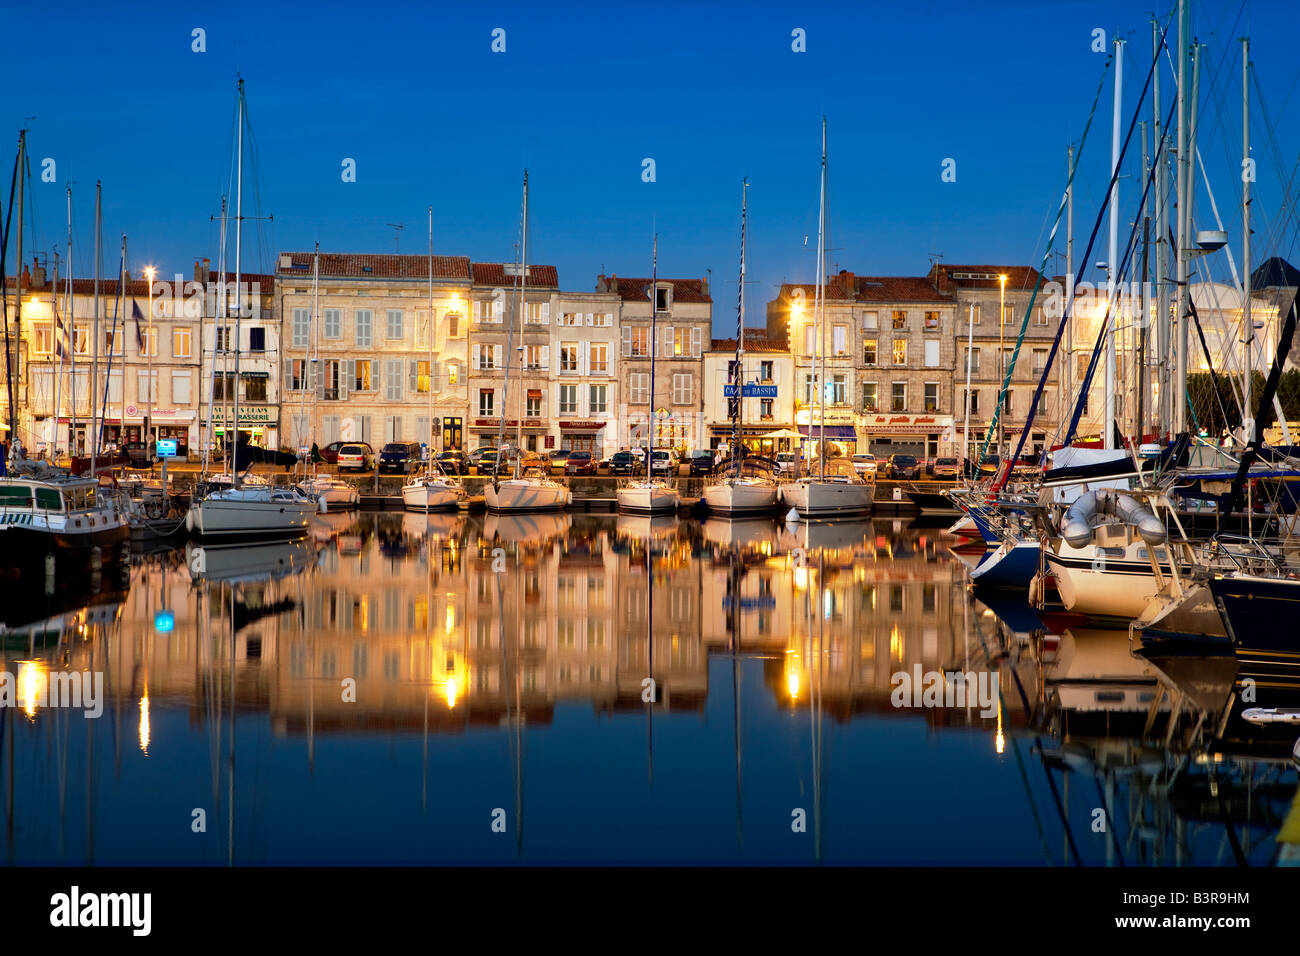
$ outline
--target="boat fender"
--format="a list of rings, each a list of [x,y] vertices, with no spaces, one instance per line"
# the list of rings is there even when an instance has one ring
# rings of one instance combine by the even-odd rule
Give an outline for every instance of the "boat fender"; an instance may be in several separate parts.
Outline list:
[[[1041,587],[1041,575],[1035,574],[1029,584],[1027,598],[1028,596],[1028,603],[1032,606],[1036,606]]]
[[[797,523],[800,519],[800,515],[797,508],[792,507],[786,515],[785,517],[787,522]]]
[[[186,513],[185,523],[187,531],[192,532],[194,531],[194,520],[193,511],[191,510]]]
[[[328,514],[328,505],[325,494],[321,494],[318,499],[318,508],[320,514]]]

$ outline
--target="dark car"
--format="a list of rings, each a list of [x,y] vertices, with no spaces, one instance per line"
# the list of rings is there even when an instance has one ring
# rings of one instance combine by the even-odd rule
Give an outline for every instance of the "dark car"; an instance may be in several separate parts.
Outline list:
[[[915,456],[904,454],[892,454],[886,462],[886,472],[888,477],[892,479],[908,478],[915,479],[920,479],[920,464]]]
[[[597,470],[596,464],[590,452],[582,451],[572,451],[568,456],[565,466],[565,475],[595,475]]]
[[[405,474],[418,469],[421,458],[421,449],[418,442],[391,442],[384,445],[378,458],[378,468],[381,473],[394,472]]]
[[[150,457],[147,443],[137,441],[129,442],[124,445],[124,452],[128,457],[131,464],[137,466],[150,464]]]
[[[469,465],[463,452],[452,450],[441,452],[436,457],[437,462],[443,472],[450,475],[467,475],[469,471]]]
[[[473,467],[476,474],[491,474],[496,462],[498,451],[495,446],[486,446],[477,449],[471,453],[467,460],[467,465]]]
[[[641,475],[644,470],[640,453],[623,450],[615,453],[610,459],[609,467],[611,475]]]
[[[714,450],[693,450],[689,456],[689,474],[693,477],[711,474],[715,464]]]
[[[246,443],[241,443],[235,446],[233,464],[236,471],[244,471],[252,464],[257,463],[281,466],[287,471],[292,469],[299,462],[296,454],[266,448]]]
[[[333,465],[337,465],[338,453],[345,442],[341,441],[335,441],[330,443],[320,450],[321,455],[325,462]]]

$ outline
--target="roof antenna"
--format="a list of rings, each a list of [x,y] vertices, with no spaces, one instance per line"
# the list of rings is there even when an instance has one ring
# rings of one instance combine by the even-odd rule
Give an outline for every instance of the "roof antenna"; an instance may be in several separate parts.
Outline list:
[[[386,225],[395,229],[395,253],[400,253],[400,233],[405,228],[404,224],[387,223]]]

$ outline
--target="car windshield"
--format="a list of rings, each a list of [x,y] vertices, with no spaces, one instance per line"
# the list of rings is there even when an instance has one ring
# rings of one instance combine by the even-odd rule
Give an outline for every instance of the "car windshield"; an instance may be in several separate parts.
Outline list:
[[[355,455],[363,454],[363,449],[361,446],[353,445],[342,446],[340,450],[340,454]]]
[[[585,460],[589,460],[591,457],[590,453],[582,452],[576,452],[568,456],[572,459]]]
[[[936,460],[936,465],[948,466],[952,466],[956,465],[956,458],[941,458]]]
[[[404,453],[408,450],[406,445],[394,443],[391,443],[384,446],[383,451],[385,453]]]
[[[899,455],[894,458],[895,463],[902,465],[911,465],[916,463],[916,459],[913,456]]]

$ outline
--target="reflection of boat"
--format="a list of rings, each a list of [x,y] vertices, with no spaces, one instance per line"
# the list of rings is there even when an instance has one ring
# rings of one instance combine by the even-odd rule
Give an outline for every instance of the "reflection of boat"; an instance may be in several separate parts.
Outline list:
[[[619,535],[637,540],[660,539],[675,536],[679,523],[675,515],[660,516],[620,515],[616,520],[616,530]]]
[[[356,515],[348,512],[335,512],[331,511],[313,516],[310,521],[311,536],[318,542],[323,542],[331,540],[351,528],[357,521]]]
[[[458,531],[463,524],[465,519],[457,513],[405,513],[402,518],[403,533],[416,538],[423,538],[427,536],[450,537]]]
[[[701,529],[706,540],[712,543],[726,546],[767,544],[775,549],[778,542],[778,533],[775,525],[770,519],[756,518],[730,520],[719,518],[710,518],[702,522]]]
[[[950,497],[943,492],[931,492],[915,490],[905,490],[905,494],[918,508],[922,515],[949,515],[957,513],[959,510]]]
[[[125,591],[114,591],[101,596],[93,603],[61,611],[36,619],[24,621],[23,607],[15,610],[12,606],[6,609],[6,620],[0,622],[0,644],[9,645],[39,643],[47,639],[57,642],[63,636],[70,633],[86,633],[85,629],[107,626],[117,621],[121,615],[126,597]],[[39,610],[49,611],[56,609],[47,605]],[[83,594],[74,600],[86,600]]]
[[[861,544],[873,535],[873,526],[870,520],[852,521],[788,522],[784,525],[781,543],[783,549],[799,548],[834,549],[852,548]]]
[[[545,513],[520,515],[510,514],[490,514],[485,518],[484,535],[490,540],[498,537],[503,541],[510,543],[544,544],[567,532],[572,520],[568,514]]]
[[[1158,678],[1155,670],[1147,661],[1130,653],[1127,631],[1118,629],[1070,628],[1061,635],[1054,660],[1044,675],[1046,685],[1055,690],[1063,709],[1074,712],[1096,711],[1146,713],[1154,696]]]
[[[186,561],[192,577],[212,581],[236,582],[266,580],[300,573],[313,561],[314,549],[308,541],[300,539],[292,541],[217,546],[188,544],[186,548]]]

